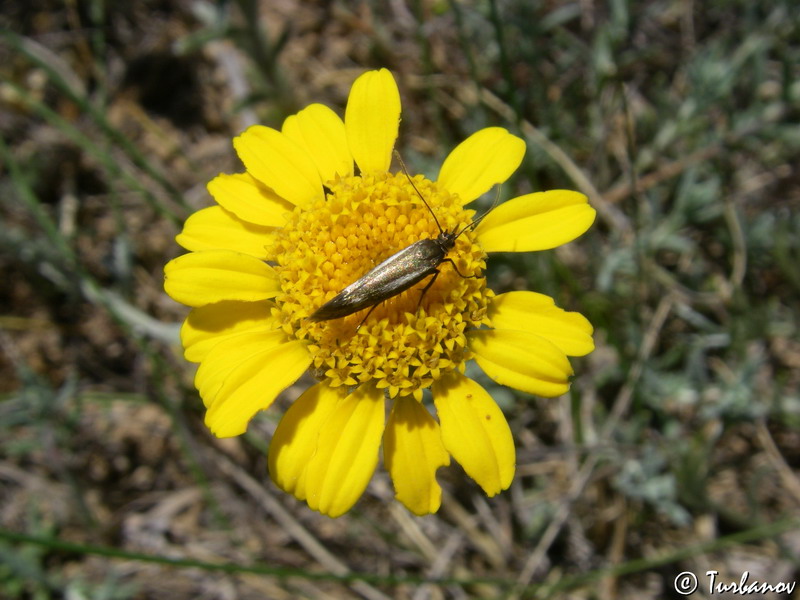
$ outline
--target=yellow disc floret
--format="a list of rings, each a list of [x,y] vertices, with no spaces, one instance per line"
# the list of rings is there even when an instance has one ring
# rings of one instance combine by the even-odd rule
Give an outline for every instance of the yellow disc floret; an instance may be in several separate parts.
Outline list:
[[[457,198],[418,174],[413,181],[445,231],[464,231],[448,255],[457,265],[458,272],[446,261],[439,266],[440,274],[421,300],[422,291],[432,275],[407,291],[380,302],[360,328],[368,309],[335,320],[312,322],[307,316],[388,257],[424,238],[436,238],[440,232],[431,213],[404,174],[378,173],[340,178],[326,183],[327,198],[312,205],[295,209],[285,227],[278,231],[272,253],[284,292],[276,298],[275,317],[288,335],[309,341],[316,375],[333,386],[355,386],[372,380],[379,388],[387,388],[391,397],[413,394],[417,398],[440,374],[461,367],[471,357],[464,331],[488,323],[486,316],[487,303],[492,294],[482,276],[485,254],[475,242],[470,224],[474,211],[465,210]]]

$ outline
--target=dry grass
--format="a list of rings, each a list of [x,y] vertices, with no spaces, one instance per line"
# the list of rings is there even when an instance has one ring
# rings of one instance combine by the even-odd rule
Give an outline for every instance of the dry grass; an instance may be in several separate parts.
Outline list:
[[[800,276],[800,86],[800,29],[792,3],[643,3],[629,14],[625,6],[579,3],[335,2],[103,2],[9,2],[0,16],[1,248],[0,393],[0,598],[464,598],[471,597],[676,598],[672,583],[679,572],[718,570],[720,581],[738,581],[744,571],[762,582],[797,581],[800,547],[796,517],[800,503]],[[518,475],[510,490],[488,501],[455,465],[439,473],[446,495],[439,514],[415,519],[393,500],[391,482],[380,468],[356,509],[336,521],[320,516],[276,490],[266,475],[265,450],[280,414],[303,384],[254,421],[246,437],[214,440],[205,429],[190,366],[180,357],[175,328],[186,313],[162,292],[162,266],[181,251],[173,240],[187,214],[211,203],[204,184],[219,172],[238,170],[230,138],[253,122],[274,125],[309,101],[324,102],[341,112],[352,80],[365,69],[383,66],[396,73],[404,102],[400,147],[413,168],[433,175],[449,148],[477,128],[495,124],[523,132],[529,154],[505,194],[565,186],[586,192],[601,215],[592,232],[558,252],[525,257],[497,256],[490,263],[493,289],[536,289],[589,316],[596,327],[597,352],[578,362],[571,395],[546,401],[492,389],[511,423],[518,449]]]

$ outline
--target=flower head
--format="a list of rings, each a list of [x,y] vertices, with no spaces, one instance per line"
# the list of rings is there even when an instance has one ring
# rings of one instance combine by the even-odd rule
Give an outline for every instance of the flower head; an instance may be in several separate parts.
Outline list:
[[[218,437],[243,434],[250,419],[310,368],[319,381],[293,403],[281,420],[269,447],[269,470],[275,484],[330,517],[344,514],[363,493],[377,464],[382,441],[384,462],[393,480],[397,499],[417,515],[437,511],[442,496],[434,473],[454,457],[490,497],[511,485],[515,467],[515,451],[510,429],[498,406],[481,386],[464,375],[465,362],[472,359],[496,382],[538,395],[555,397],[567,391],[572,371],[567,356],[582,356],[593,349],[591,324],[579,314],[560,310],[548,296],[523,291],[494,295],[483,277],[486,253],[543,250],[563,244],[584,233],[596,216],[583,194],[561,190],[529,194],[504,202],[473,227],[474,211],[464,206],[505,180],[520,166],[526,144],[500,127],[482,129],[457,146],[445,160],[436,181],[389,170],[400,117],[400,95],[391,73],[384,69],[360,75],[350,92],[344,122],[329,108],[315,103],[285,120],[281,131],[254,125],[233,141],[246,172],[218,175],[207,187],[218,204],[191,215],[176,240],[189,252],[165,266],[165,289],[172,298],[193,308],[180,331],[186,359],[200,364],[194,381],[206,407],[206,424]],[[445,260],[404,292],[377,294],[375,302],[341,318],[318,320],[308,318],[348,286],[358,281],[378,264],[423,239],[434,239],[443,231],[460,233]],[[423,390],[430,389],[436,416],[424,404]],[[392,401],[387,420],[385,399]]]

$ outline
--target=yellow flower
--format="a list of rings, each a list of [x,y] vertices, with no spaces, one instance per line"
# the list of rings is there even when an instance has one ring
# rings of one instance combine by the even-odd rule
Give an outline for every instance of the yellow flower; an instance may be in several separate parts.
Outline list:
[[[377,464],[382,440],[384,463],[393,480],[397,499],[418,516],[438,510],[442,493],[434,474],[453,457],[490,497],[509,487],[515,470],[515,448],[509,427],[497,404],[479,384],[463,375],[466,361],[472,359],[496,382],[540,396],[557,396],[567,391],[572,370],[566,356],[582,356],[593,350],[592,327],[582,315],[557,308],[550,297],[525,290],[494,296],[482,275],[486,253],[546,250],[575,239],[591,225],[596,214],[581,193],[561,190],[524,195],[501,204],[472,229],[474,211],[463,207],[515,172],[525,152],[525,142],[497,126],[478,131],[454,149],[443,164],[436,182],[417,175],[412,180],[445,231],[463,231],[434,284],[420,296],[429,279],[379,304],[359,328],[367,309],[339,319],[314,322],[309,315],[382,261],[423,238],[436,238],[441,230],[405,174],[389,171],[400,118],[400,94],[389,70],[366,72],[353,83],[343,122],[331,109],[316,103],[286,119],[281,130],[254,125],[233,141],[247,172],[219,175],[207,185],[218,205],[196,212],[176,239],[188,252],[165,266],[165,290],[174,299],[193,308],[180,331],[186,359],[200,364],[194,381],[206,407],[206,424],[218,437],[243,434],[250,419],[310,368],[319,382],[302,394],[284,415],[269,446],[269,472],[276,485],[332,518],[349,510],[365,490]],[[422,401],[425,388],[430,388],[437,419]],[[385,399],[392,401],[387,420]]]

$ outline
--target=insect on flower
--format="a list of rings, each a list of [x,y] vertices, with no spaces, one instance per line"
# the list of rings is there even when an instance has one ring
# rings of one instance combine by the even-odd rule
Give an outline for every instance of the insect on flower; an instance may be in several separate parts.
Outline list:
[[[524,289],[495,294],[484,277],[487,256],[493,253],[544,251],[571,241],[587,230],[596,216],[585,195],[571,190],[538,191],[510,198],[479,218],[469,204],[509,178],[522,162],[526,142],[501,127],[487,127],[471,134],[448,153],[434,179],[390,170],[401,117],[400,92],[392,74],[384,69],[360,74],[351,88],[343,118],[326,105],[312,104],[286,119],[279,129],[254,124],[232,141],[245,171],[218,174],[207,186],[216,203],[191,215],[175,240],[188,251],[165,265],[165,292],[192,309],[180,330],[185,359],[199,364],[194,381],[206,409],[205,422],[214,435],[228,437],[245,433],[252,418],[309,370],[318,380],[289,405],[269,442],[269,476],[276,485],[325,515],[336,517],[350,510],[366,489],[381,457],[392,479],[396,499],[418,516],[438,511],[443,496],[436,472],[455,460],[489,497],[509,488],[514,477],[516,457],[512,430],[489,392],[464,373],[472,360],[496,383],[538,396],[555,397],[568,391],[573,370],[568,357],[586,355],[594,348],[591,323],[582,315],[562,309],[549,296]],[[351,334],[364,312],[375,310],[368,331]]]
[[[354,282],[343,289],[340,293],[317,309],[309,318],[313,321],[322,321],[342,318],[366,308],[371,307],[355,330],[359,329],[378,305],[385,300],[401,293],[432,275],[420,294],[418,306],[439,275],[439,265],[448,261],[461,278],[476,278],[477,274],[465,275],[460,272],[455,262],[446,256],[455,246],[456,241],[467,229],[473,229],[490,211],[485,213],[460,230],[447,231],[443,229],[435,213],[431,208],[412,180],[399,154],[394,152],[410,184],[430,212],[439,230],[439,235],[435,238],[420,239],[392,255]]]

